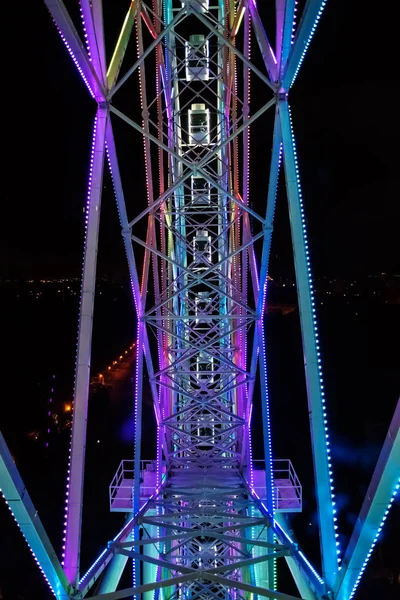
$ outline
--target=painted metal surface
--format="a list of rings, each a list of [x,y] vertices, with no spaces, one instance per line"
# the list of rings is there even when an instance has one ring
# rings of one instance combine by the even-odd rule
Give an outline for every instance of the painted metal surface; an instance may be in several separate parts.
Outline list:
[[[101,83],[101,75],[96,72],[84,45],[70,17],[62,0],[45,0],[45,3],[51,15],[63,41],[75,65],[91,95],[98,102],[104,100],[104,95],[105,91]]]
[[[300,22],[293,40],[293,44],[290,51],[282,79],[282,88],[288,90],[292,85],[297,76],[305,56],[325,7],[327,0],[307,0],[306,4],[302,13]]]
[[[393,502],[400,489],[400,398],[398,403],[368,489],[343,560],[342,568],[336,581],[335,592],[338,600],[344,600],[353,598],[364,571],[380,535]]]
[[[33,556],[50,588],[58,600],[68,599],[68,582],[59,560],[42,524],[39,516],[31,500],[2,434],[0,433],[0,491],[12,514],[29,546]]]
[[[79,319],[78,344],[74,400],[74,412],[73,416],[66,516],[64,566],[67,577],[70,583],[76,585],[79,580],[79,564],[82,523],[84,473],[90,373],[91,349],[93,321],[99,227],[100,221],[101,198],[105,150],[105,137],[108,115],[107,109],[99,107],[95,119],[86,211],[86,234]]]
[[[65,565],[62,571],[3,443],[0,482],[15,510],[15,516],[58,598],[84,598],[105,570],[98,598],[194,599],[203,598],[249,599],[255,596],[289,599],[294,597],[276,590],[276,566],[284,557],[304,600],[347,599],[355,590],[398,485],[398,434],[391,428],[342,569],[338,574],[336,521],[323,388],[304,215],[287,95],[301,64],[327,0],[307,0],[298,27],[294,0],[276,1],[276,47],[270,44],[254,0],[209,3],[205,0],[158,0],[151,6],[137,0],[131,3],[108,69],[106,65],[101,0],[81,2],[87,48],[82,42],[61,0],[45,0],[64,42],[92,97],[98,102],[87,210],[87,225],[72,440],[71,475],[68,491]],[[135,455],[131,482],[133,513],[83,577],[79,578],[88,386],[103,165],[106,150],[116,195],[138,324],[135,400]],[[323,575],[318,574],[292,539],[285,520],[275,510],[271,431],[264,318],[270,247],[280,162],[284,160],[302,331],[319,515]],[[143,137],[148,206],[136,214],[128,216],[109,111]],[[273,105],[276,110],[266,209],[257,210],[251,205],[250,130]],[[141,499],[142,382],[147,367],[157,429],[155,489],[144,505]],[[265,470],[265,499],[256,494],[252,470],[251,419],[256,377],[260,376]],[[134,73],[139,79],[142,115],[131,118],[109,103]],[[202,36],[207,52],[206,76],[203,59],[192,70],[194,58],[187,50],[190,36]],[[117,79],[134,30],[139,58]],[[117,590],[127,560],[134,563],[134,587]],[[249,84],[254,78],[265,90],[265,102],[252,103]],[[253,34],[265,66],[257,68],[250,59]],[[137,244],[143,248],[143,268],[140,274],[136,253]],[[148,59],[154,59],[155,73],[148,74]],[[261,263],[258,267],[257,246],[261,247]]]
[[[317,499],[321,549],[324,576],[329,586],[333,586],[338,571],[337,544],[337,537],[335,523],[335,504],[333,500],[333,480],[329,454],[330,454],[324,391],[313,288],[303,204],[301,194],[296,153],[288,105],[286,100],[281,100],[278,105],[282,136],[284,166],[295,267],[303,347],[310,425]]]

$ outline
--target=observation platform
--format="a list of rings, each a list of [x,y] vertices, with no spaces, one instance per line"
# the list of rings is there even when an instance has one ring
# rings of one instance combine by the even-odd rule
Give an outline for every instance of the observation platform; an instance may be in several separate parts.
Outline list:
[[[134,460],[122,460],[112,481],[109,488],[110,512],[131,512],[133,509],[133,494],[134,472]],[[140,503],[140,507],[149,499],[156,489],[157,475],[156,461],[148,460],[141,460],[141,467]],[[166,471],[164,466],[163,472]]]
[[[290,513],[302,511],[302,487],[290,459],[273,459],[273,475],[275,499],[275,511]],[[265,464],[264,460],[253,460],[253,489],[262,501],[266,499],[265,474]]]
[[[302,487],[290,459],[274,459],[273,464],[273,470],[276,512],[302,512]],[[134,460],[122,460],[109,487],[110,512],[132,512],[133,506]],[[144,460],[141,465],[140,506],[143,506],[155,491],[157,479],[156,461]],[[264,460],[254,460],[253,465],[253,490],[261,500],[266,500],[265,474]],[[179,484],[179,476],[177,472],[174,476],[174,483]],[[185,473],[185,483],[188,475],[190,480],[190,473]],[[165,465],[161,471],[165,474]],[[230,477],[227,471],[226,476]]]

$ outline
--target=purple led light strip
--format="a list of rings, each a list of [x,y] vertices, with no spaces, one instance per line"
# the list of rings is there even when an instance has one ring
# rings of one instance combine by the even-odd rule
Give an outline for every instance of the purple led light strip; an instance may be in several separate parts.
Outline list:
[[[98,118],[96,114],[93,129],[91,153],[89,171],[87,197],[85,209],[85,219],[84,223],[85,229],[85,240],[84,257],[86,252],[88,221],[93,171],[95,144]],[[62,564],[65,565],[65,556],[67,527],[69,503],[69,494],[71,470],[72,437],[72,427],[71,429],[70,444],[69,448],[67,481],[66,488],[65,513],[63,536],[63,545]],[[76,390],[78,351],[78,340],[76,346],[75,369],[75,379],[74,394]],[[82,302],[83,282],[84,262],[83,262],[81,278],[81,283],[80,306],[81,308]],[[72,420],[74,417],[74,402],[72,402]]]
[[[85,241],[77,351],[73,413],[72,437],[70,450],[69,471],[66,496],[66,517],[63,561],[65,572],[70,583],[76,584],[79,577],[79,564],[82,512],[84,468],[90,369],[90,364],[97,254],[103,172],[105,149],[105,135],[108,117],[108,111],[104,108],[98,108],[94,123],[92,147],[88,183],[88,190],[85,214]]]

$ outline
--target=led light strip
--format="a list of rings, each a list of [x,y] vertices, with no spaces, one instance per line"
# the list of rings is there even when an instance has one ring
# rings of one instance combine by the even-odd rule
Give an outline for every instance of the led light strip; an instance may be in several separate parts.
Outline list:
[[[340,551],[338,538],[339,538],[336,513],[337,513],[333,483],[333,477],[330,446],[326,405],[322,371],[322,362],[320,348],[314,295],[308,245],[305,218],[304,207],[301,189],[296,147],[290,107],[288,107],[291,137],[294,157],[296,179],[300,208],[302,231],[306,257],[307,273],[308,284],[311,298],[312,318],[314,333],[316,350],[318,375],[320,392],[322,403],[322,407],[324,430],[328,464],[328,468],[333,511],[333,518],[336,542],[336,547],[337,561],[339,562]]]
[[[0,487],[0,492],[4,500],[10,511],[12,516],[21,532],[21,533],[24,538],[33,557],[41,572],[51,591],[57,598],[57,594],[46,575],[36,555],[28,541],[19,524],[12,510],[10,505],[6,499]]]
[[[293,45],[295,36],[297,22],[298,4],[298,0],[295,0],[295,5],[293,11],[293,20],[291,36],[291,45]]]
[[[117,198],[117,195],[115,183],[113,171],[112,169],[110,156],[108,147],[106,142],[106,150],[107,160],[112,181],[115,198]],[[138,314],[138,303],[141,299],[137,299],[135,294],[134,285],[132,277],[130,272],[130,282],[132,294],[135,306],[136,314]],[[120,213],[119,207],[119,203],[117,201],[117,205],[119,220],[122,229],[123,226]],[[126,247],[124,243],[126,257],[129,265],[129,259]]]
[[[371,556],[378,540],[381,532],[383,528],[391,507],[399,491],[400,487],[400,477],[395,486],[393,494],[385,512],[379,527],[377,531],[368,553],[354,585],[348,600],[352,600],[355,594],[364,572]]]
[[[85,257],[87,240],[88,225],[93,175],[94,156],[97,130],[97,114],[94,121],[89,172],[87,197],[85,209],[85,231],[84,235],[85,239],[83,256]],[[62,564],[64,567],[65,555],[69,501],[69,495],[71,463],[72,447],[73,415],[74,405],[74,401],[72,401],[72,423],[70,441],[68,459],[68,469],[66,489],[65,511],[64,522],[62,554]],[[77,372],[78,350],[78,345],[79,341],[76,342],[75,373],[74,396],[75,398],[75,393]],[[79,308],[79,315],[82,303],[83,285],[84,263],[83,259],[81,282],[81,288]],[[79,333],[80,324],[78,321],[78,331]]]
[[[84,82],[87,87],[92,98],[95,99],[95,96],[86,77],[83,72],[66,38],[62,32],[54,18],[52,18],[53,22],[55,25],[59,33],[61,38],[65,45],[74,63]]]
[[[279,149],[279,154],[277,172],[275,189],[274,194],[274,209],[272,215],[270,216],[270,220],[267,224],[272,227],[274,217],[276,208],[276,201],[278,186],[279,178],[279,174],[282,161],[283,153],[283,146],[281,142]],[[270,254],[270,250],[272,242],[272,231],[271,233],[270,246],[268,250],[267,259],[268,260],[267,267],[266,276],[264,285],[263,296],[261,311],[261,315],[264,316],[266,308],[267,290],[268,278],[269,264]]]
[[[89,58],[89,59],[92,63],[92,60],[89,41],[89,37],[87,31],[85,19],[84,14],[84,10],[82,5],[82,1],[80,0],[79,5],[81,20],[82,20],[83,30],[86,46]]]
[[[305,55],[313,37],[315,32],[326,4],[327,0],[323,0],[320,8],[318,12],[310,33],[306,42],[295,72],[292,80],[290,84],[290,88],[292,86],[296,78],[304,59]],[[293,38],[292,43],[293,45]]]

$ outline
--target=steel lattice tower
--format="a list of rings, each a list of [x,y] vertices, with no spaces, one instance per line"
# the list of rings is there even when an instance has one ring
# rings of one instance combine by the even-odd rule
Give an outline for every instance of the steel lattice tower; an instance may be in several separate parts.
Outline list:
[[[280,561],[286,560],[302,599],[352,599],[399,485],[400,407],[396,411],[349,546],[340,560],[324,390],[305,219],[288,97],[327,0],[307,0],[298,20],[296,0],[276,0],[276,44],[269,43],[255,0],[155,0],[152,5],[132,0],[110,63],[106,64],[101,0],[80,1],[85,34],[84,44],[61,0],[45,0],[56,26],[96,105],[86,213],[85,245],[63,564],[59,562],[2,438],[0,482],[5,497],[56,598],[84,598],[105,570],[97,598],[111,599],[133,597],[148,600],[248,600],[259,597],[286,599],[295,597],[278,591],[276,572]],[[128,513],[126,523],[84,576],[80,572],[83,490],[93,314],[103,169],[106,159],[113,179],[137,316],[134,456],[123,461],[111,485],[110,510]],[[269,257],[278,179],[281,165],[286,184],[300,315],[318,510],[322,571],[318,574],[292,539],[283,513],[301,508],[301,487],[289,460],[286,467],[273,461],[264,326]],[[112,124],[119,117],[143,139],[148,207],[128,217]],[[250,189],[250,129],[265,128],[264,113],[275,110],[268,188],[262,201],[252,204]],[[148,371],[157,427],[155,461],[145,461],[141,455],[143,375]],[[264,458],[261,470],[254,468],[251,449],[251,416],[257,377],[260,382]],[[141,115],[131,118],[119,110],[117,92],[132,75],[139,78]],[[137,61],[119,77],[127,46],[137,41]],[[127,590],[117,588],[128,559],[133,563],[133,586]],[[251,38],[263,64],[256,66],[251,57]],[[136,252],[140,246],[144,258],[140,267]],[[254,81],[257,89],[256,97],[249,96]]]

